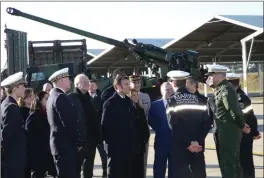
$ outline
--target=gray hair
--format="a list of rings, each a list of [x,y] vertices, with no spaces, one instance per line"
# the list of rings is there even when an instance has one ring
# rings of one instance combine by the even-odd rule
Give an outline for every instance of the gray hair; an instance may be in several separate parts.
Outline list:
[[[77,87],[79,86],[80,80],[82,78],[89,78],[84,74],[78,74],[74,79],[74,86]]]
[[[49,83],[45,83],[43,86],[43,91],[47,91],[46,90],[49,85],[51,89],[52,87],[53,86]]]

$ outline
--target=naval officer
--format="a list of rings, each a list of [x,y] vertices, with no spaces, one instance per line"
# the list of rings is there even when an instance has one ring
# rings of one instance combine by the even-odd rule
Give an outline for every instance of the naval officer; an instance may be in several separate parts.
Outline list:
[[[176,70],[170,71],[167,75],[170,79],[174,81],[175,86],[176,90],[174,95],[170,96],[167,100],[167,111],[168,123],[171,129],[172,133],[172,147],[171,151],[172,161],[172,165],[173,169],[169,178],[189,178],[191,173],[193,178],[205,178],[206,176],[205,164],[203,150],[204,150],[203,145],[205,138],[209,131],[211,127],[206,105],[203,100],[196,95],[189,92],[186,88],[186,80],[190,74],[187,72]]]
[[[226,79],[226,74],[229,69],[227,67],[220,65],[214,65],[208,65],[208,78],[209,82],[215,87],[215,112],[214,114],[216,122],[217,133],[219,148],[219,164],[223,178],[239,178],[243,177],[242,168],[241,170],[239,155],[240,157],[240,144],[242,136],[242,131],[249,134],[250,129],[246,123],[241,109],[238,101],[237,94],[234,88]]]
[[[23,123],[19,107],[17,102],[18,98],[23,98],[25,90],[23,76],[23,72],[19,72],[12,75],[7,78],[1,83],[1,87],[4,87],[7,94],[7,96],[1,104],[1,114],[2,118],[1,125],[2,138],[1,143],[1,166],[2,178],[24,178],[24,171],[26,166],[27,158],[26,154],[27,152],[27,142],[25,132],[22,127]]]
[[[57,171],[58,178],[76,178],[77,172],[76,174],[77,151],[80,150],[83,145],[83,141],[78,128],[78,120],[74,113],[74,109],[70,101],[65,93],[70,89],[69,69],[67,67],[56,72],[50,76],[49,81],[53,83],[54,88],[50,92],[50,96],[47,102],[47,115],[50,127],[50,143],[51,153],[52,153]]]
[[[242,133],[242,138],[240,146],[240,158],[241,166],[243,170],[243,174],[244,178],[255,178],[255,171],[253,157],[253,141],[254,139],[258,139],[262,138],[258,130],[258,126],[257,119],[254,113],[253,109],[251,105],[251,101],[249,98],[241,88],[240,85],[240,80],[241,76],[240,74],[232,73],[227,73],[227,78],[230,83],[234,86],[237,92],[238,101],[244,115],[246,123],[248,124],[251,129],[250,133],[248,134]]]

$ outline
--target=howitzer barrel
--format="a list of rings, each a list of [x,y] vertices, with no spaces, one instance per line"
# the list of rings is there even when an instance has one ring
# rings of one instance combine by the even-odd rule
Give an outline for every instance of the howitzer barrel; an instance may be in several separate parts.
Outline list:
[[[29,14],[23,12],[19,10],[14,8],[8,7],[6,10],[8,14],[22,17],[38,22],[48,25],[67,31],[77,34],[99,41],[112,45],[134,52],[140,53],[145,55],[146,56],[151,57],[157,62],[168,65],[168,61],[165,60],[166,54],[166,52],[161,50],[155,51],[154,47],[148,50],[144,48],[139,48],[135,45],[128,43],[126,43],[116,40],[102,36],[89,32],[72,27],[59,23],[49,20],[39,17]]]
[[[14,8],[8,7],[6,10],[8,14],[12,15],[19,16],[35,21],[48,25],[64,30],[77,34],[79,34],[88,38],[89,38],[103,42],[108,44],[113,45],[124,48],[129,49],[129,46],[117,40],[116,40],[102,36],[82,30],[72,27],[59,23],[52,21],[39,17],[29,14],[25,13]]]

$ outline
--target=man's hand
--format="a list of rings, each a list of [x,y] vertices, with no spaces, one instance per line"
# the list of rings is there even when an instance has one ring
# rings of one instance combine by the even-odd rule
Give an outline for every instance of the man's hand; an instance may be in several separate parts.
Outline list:
[[[193,152],[197,153],[201,151],[202,151],[202,145],[201,147],[197,141],[192,141],[190,146],[187,148],[190,152],[195,153]]]
[[[244,127],[242,130],[242,132],[247,133],[245,134],[249,134],[251,130],[251,129],[246,123]]]
[[[261,135],[260,132],[258,136],[254,136],[253,139],[256,140],[260,139],[261,137]]]

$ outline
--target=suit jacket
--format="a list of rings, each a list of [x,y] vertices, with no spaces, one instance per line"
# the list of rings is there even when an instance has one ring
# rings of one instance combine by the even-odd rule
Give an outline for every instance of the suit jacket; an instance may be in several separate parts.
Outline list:
[[[50,135],[50,143],[51,151],[52,155],[58,155],[63,154],[74,151],[76,152],[77,146],[79,143],[79,132],[77,129],[77,119],[75,119],[74,110],[70,101],[67,97],[67,96],[62,90],[57,88],[53,88],[50,93],[50,96],[47,102],[46,109],[47,107],[47,115],[50,127],[51,134]]]
[[[103,107],[104,102],[112,96],[113,96],[113,95],[115,92],[114,86],[112,85],[106,89],[102,92],[101,99],[101,103]]]
[[[159,100],[152,102],[151,105],[149,112],[148,121],[149,124],[155,132],[155,141],[154,146],[155,150],[164,150],[169,151],[171,146],[172,138],[172,133],[170,128],[169,127],[167,119],[166,110],[163,100],[164,99],[159,99]]]
[[[27,140],[26,138],[25,131],[23,128],[23,123],[22,118],[20,113],[20,109],[16,101],[13,97],[9,96],[7,96],[3,101],[1,104],[2,119],[1,124],[2,137],[1,142],[1,153],[2,165],[6,165],[9,167],[13,167],[15,166],[20,168],[26,165],[27,159]]]
[[[138,139],[139,137],[136,126],[136,112],[131,100],[126,95],[124,99],[116,93],[106,101],[103,106],[102,127],[102,132],[104,140],[108,146],[107,150],[108,156],[113,157],[118,157],[125,158],[130,157],[134,155],[139,154],[140,148],[140,144]]]

